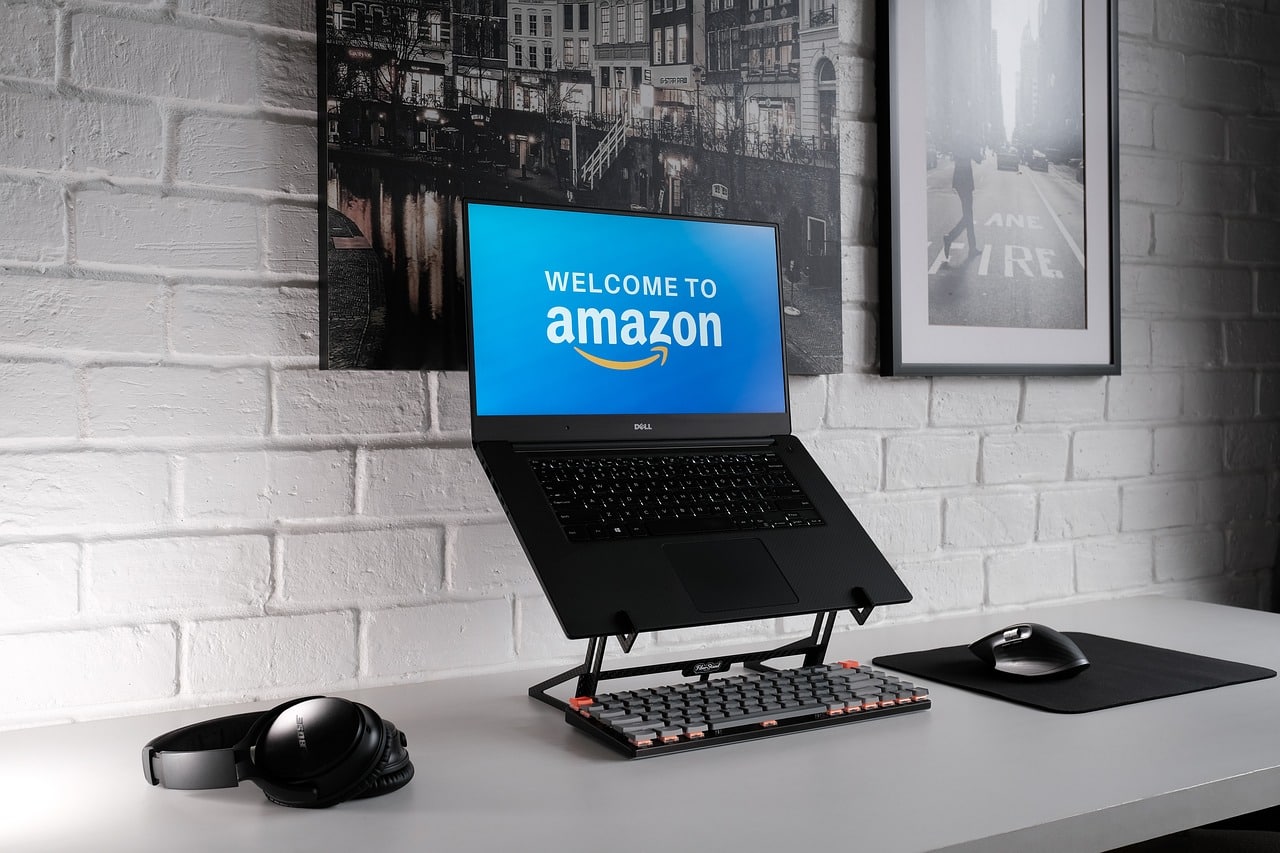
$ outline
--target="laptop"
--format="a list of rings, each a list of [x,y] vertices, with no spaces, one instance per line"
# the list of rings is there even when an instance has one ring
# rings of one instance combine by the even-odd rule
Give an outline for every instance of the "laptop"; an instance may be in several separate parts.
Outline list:
[[[911,595],[791,428],[785,355],[778,228],[773,224],[465,199],[462,204],[473,446],[567,638],[578,639],[850,609],[910,601]],[[589,493],[601,467],[609,473],[603,497]],[[678,500],[697,490],[692,509]],[[691,470],[697,488],[681,485]],[[591,520],[604,504],[606,517]]]

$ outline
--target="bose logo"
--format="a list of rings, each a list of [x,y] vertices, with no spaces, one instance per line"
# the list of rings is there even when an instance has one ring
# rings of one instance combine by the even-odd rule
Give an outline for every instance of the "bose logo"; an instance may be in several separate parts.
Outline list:
[[[653,428],[651,423],[634,423],[634,429],[638,431],[651,431]]]
[[[300,715],[295,715],[296,727],[296,737],[299,748],[305,750],[307,749],[304,722],[304,718]]]

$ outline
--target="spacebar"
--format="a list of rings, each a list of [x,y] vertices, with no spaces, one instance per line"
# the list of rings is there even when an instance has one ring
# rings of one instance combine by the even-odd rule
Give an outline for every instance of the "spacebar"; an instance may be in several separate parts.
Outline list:
[[[659,519],[646,522],[646,527],[650,534],[655,536],[710,532],[735,529],[735,521],[728,517],[704,517],[698,518]]]
[[[707,723],[712,731],[720,732],[730,729],[761,724],[775,724],[779,721],[799,717],[809,717],[823,714],[827,709],[827,705],[820,703],[802,705],[771,711],[757,712],[738,716],[730,715],[707,717]]]

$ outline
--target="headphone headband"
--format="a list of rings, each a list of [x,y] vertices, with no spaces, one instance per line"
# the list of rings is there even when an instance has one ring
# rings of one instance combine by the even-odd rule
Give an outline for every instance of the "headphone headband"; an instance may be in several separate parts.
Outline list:
[[[192,724],[156,737],[145,746],[142,753],[144,774],[150,784],[176,789],[197,789],[234,787],[247,776],[250,766],[250,749],[257,734],[255,725],[266,716],[261,712],[250,712]]]

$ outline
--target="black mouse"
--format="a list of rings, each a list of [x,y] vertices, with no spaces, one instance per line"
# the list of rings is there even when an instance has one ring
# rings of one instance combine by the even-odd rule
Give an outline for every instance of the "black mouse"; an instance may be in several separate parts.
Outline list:
[[[1025,677],[1066,677],[1078,674],[1089,666],[1089,661],[1074,641],[1056,630],[1037,623],[1022,623],[997,631],[974,642],[968,647],[973,654],[999,672]]]

